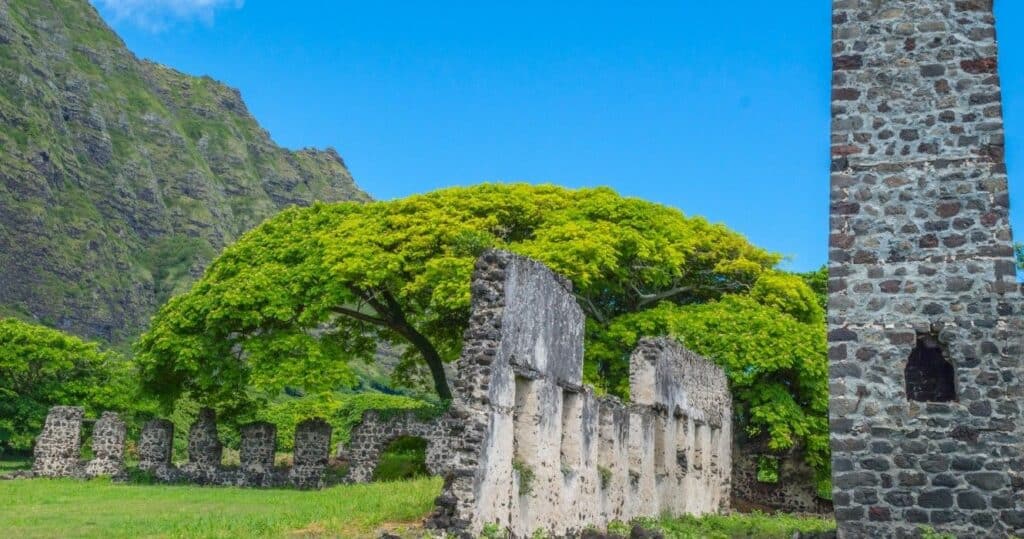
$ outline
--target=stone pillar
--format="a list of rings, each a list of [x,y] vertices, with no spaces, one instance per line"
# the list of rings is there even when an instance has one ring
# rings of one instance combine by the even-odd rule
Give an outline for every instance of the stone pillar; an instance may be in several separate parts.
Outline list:
[[[293,456],[293,466],[289,475],[290,483],[299,488],[322,488],[324,484],[324,477],[328,460],[330,448],[332,429],[328,423],[322,419],[309,419],[298,424],[296,428]]]
[[[202,407],[196,420],[190,428],[188,446],[189,460],[187,464],[182,467],[182,471],[193,481],[201,483],[215,482],[221,464],[223,447],[218,437],[214,410]]]
[[[241,427],[240,463],[242,472],[246,475],[249,483],[255,485],[266,486],[273,472],[276,447],[276,440],[277,430],[275,425],[265,422],[254,422]]]
[[[85,466],[85,475],[89,477],[104,476],[117,476],[124,473],[124,455],[126,432],[126,425],[119,417],[117,413],[111,412],[103,412],[100,419],[95,423],[92,435],[92,447],[94,458]]]
[[[51,408],[47,416],[43,430],[37,439],[34,449],[33,474],[45,477],[64,477],[76,475],[80,472],[81,429],[84,412],[82,407],[56,406]]]
[[[171,466],[173,446],[174,425],[167,419],[156,419],[148,422],[144,425],[140,438],[138,449],[140,461],[139,469],[147,471],[154,471],[160,468]]]
[[[1022,304],[1016,281],[1010,220],[993,0],[833,0],[832,134],[829,307],[830,415],[834,502],[840,537],[912,537],[924,526],[961,537],[1004,537],[1024,533],[1024,510],[1019,487],[1024,464],[1021,410],[1024,381],[1021,370]]]

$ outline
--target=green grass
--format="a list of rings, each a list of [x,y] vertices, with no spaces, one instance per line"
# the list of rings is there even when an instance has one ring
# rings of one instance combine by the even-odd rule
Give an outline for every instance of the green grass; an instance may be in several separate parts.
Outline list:
[[[427,443],[424,439],[416,437],[400,437],[392,442],[381,454],[378,464],[373,473],[373,480],[378,481],[382,480],[387,481],[406,480],[429,475],[425,461]]]
[[[77,537],[87,538],[148,537],[376,537],[380,528],[413,527],[428,514],[441,488],[441,479],[425,478],[412,481],[339,486],[313,492],[160,485],[123,485],[104,480],[85,481],[44,479],[0,481],[0,529],[6,537],[32,538]]]
[[[751,513],[753,514],[712,515],[697,517],[666,518],[659,520],[648,520],[640,522],[646,527],[661,530],[667,538],[678,539],[738,539],[745,538],[768,539],[790,539],[795,532],[822,532],[835,530],[835,521],[831,519],[774,514]]]

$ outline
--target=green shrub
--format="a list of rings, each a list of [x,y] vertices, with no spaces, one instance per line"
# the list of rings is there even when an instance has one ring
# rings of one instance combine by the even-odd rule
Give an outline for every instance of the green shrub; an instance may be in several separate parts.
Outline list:
[[[780,465],[779,458],[771,455],[762,455],[758,457],[757,474],[757,480],[762,483],[776,484],[779,480],[779,467]]]
[[[602,466],[598,466],[598,470],[600,479],[600,484],[602,489],[607,489],[610,485],[612,478],[612,472],[609,468]]]
[[[531,493],[533,489],[533,481],[535,477],[535,472],[527,464],[517,459],[514,460],[512,465],[514,470],[519,476],[519,495],[523,496]]]

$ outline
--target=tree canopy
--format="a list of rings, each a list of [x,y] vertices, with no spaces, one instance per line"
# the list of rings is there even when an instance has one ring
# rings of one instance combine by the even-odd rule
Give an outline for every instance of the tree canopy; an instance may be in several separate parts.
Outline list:
[[[91,415],[102,411],[124,409],[130,401],[130,386],[125,375],[128,371],[127,363],[117,353],[102,350],[96,343],[87,342],[59,331],[13,319],[0,319],[0,449],[22,451],[30,449],[43,424],[49,408],[54,405],[83,405]]]
[[[776,448],[790,447],[823,432],[826,394],[823,313],[817,297],[801,278],[775,269],[780,257],[755,246],[730,229],[661,205],[621,196],[606,188],[573,190],[521,184],[486,184],[465,188],[453,188],[387,202],[322,204],[285,210],[227,248],[188,293],[172,298],[154,318],[151,329],[139,340],[137,358],[146,388],[170,401],[185,392],[225,411],[295,386],[311,391],[328,390],[353,381],[348,361],[373,359],[378,342],[385,340],[404,352],[398,373],[407,379],[428,378],[441,399],[451,398],[443,364],[457,358],[470,307],[470,279],[476,257],[487,248],[497,247],[535,258],[570,279],[588,321],[585,373],[589,382],[605,391],[628,397],[628,359],[637,331],[678,335],[688,346],[725,366],[735,387],[750,429],[770,436]],[[703,330],[720,334],[694,337]],[[815,384],[820,396],[811,397]]]

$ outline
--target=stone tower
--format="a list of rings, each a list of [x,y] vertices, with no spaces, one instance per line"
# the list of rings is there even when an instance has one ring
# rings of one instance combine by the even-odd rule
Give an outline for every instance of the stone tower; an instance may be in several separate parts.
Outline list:
[[[833,55],[829,342],[834,501],[841,537],[914,537],[924,525],[963,537],[1003,537],[1024,532],[1022,435],[1021,302],[1015,276],[1004,152],[1000,86],[992,0],[833,0]]]

